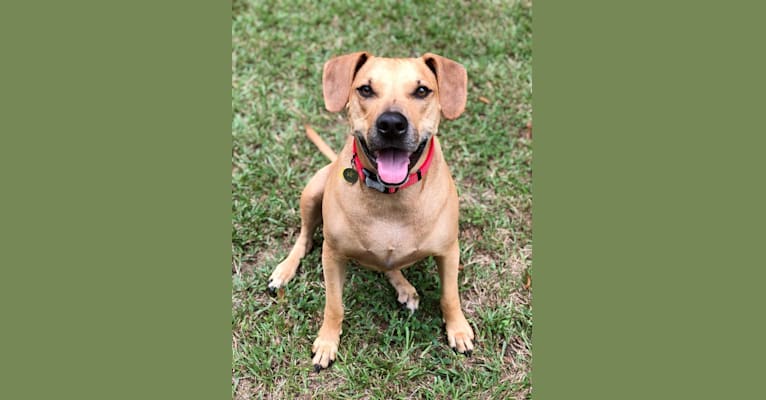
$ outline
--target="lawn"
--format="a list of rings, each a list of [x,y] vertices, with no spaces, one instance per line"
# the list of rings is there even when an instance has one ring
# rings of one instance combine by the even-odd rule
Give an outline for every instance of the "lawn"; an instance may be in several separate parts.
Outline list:
[[[474,2],[322,1],[234,1],[232,24],[232,399],[282,398],[435,398],[528,398],[532,389],[530,380],[532,320],[530,277],[532,254],[531,208],[532,112],[532,60],[531,3],[526,1]],[[444,153],[455,178],[460,197],[461,270],[459,281],[463,309],[476,334],[476,348],[471,358],[453,353],[447,344],[439,306],[439,280],[433,260],[421,261],[403,272],[420,293],[420,308],[412,315],[398,306],[393,288],[382,275],[351,265],[344,292],[345,317],[338,359],[330,369],[315,374],[310,361],[311,346],[322,320],[324,293],[320,259],[321,228],[314,237],[316,248],[304,259],[295,278],[280,295],[271,298],[266,290],[267,279],[275,265],[287,254],[297,236],[300,224],[298,203],[300,192],[312,174],[328,162],[304,135],[303,124],[310,124],[337,152],[348,132],[344,114],[332,114],[324,110],[321,87],[322,65],[330,57],[364,49],[376,55],[407,57],[433,52],[463,63],[469,74],[467,111],[456,121],[442,121],[439,134]]]

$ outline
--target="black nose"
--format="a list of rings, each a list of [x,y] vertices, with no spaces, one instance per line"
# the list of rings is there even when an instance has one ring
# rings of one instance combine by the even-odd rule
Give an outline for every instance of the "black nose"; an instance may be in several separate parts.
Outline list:
[[[408,127],[407,119],[400,112],[392,112],[388,111],[380,115],[376,122],[376,128],[381,135],[390,138],[396,138],[405,134]]]

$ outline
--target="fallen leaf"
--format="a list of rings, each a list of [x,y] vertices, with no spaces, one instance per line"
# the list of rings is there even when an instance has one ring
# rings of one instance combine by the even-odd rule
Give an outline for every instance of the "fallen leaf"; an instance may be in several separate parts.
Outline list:
[[[520,134],[521,137],[527,139],[531,139],[532,137],[532,125],[531,121],[529,121],[524,128],[521,129]]]

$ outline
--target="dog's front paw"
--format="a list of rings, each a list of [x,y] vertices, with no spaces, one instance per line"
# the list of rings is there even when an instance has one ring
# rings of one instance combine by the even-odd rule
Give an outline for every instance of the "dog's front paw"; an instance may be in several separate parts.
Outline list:
[[[454,321],[447,321],[446,325],[446,329],[449,346],[455,351],[470,357],[473,350],[473,345],[472,341],[474,338],[474,333],[471,327],[462,315]]]
[[[312,353],[313,357],[312,361],[315,372],[319,372],[321,369],[325,369],[331,366],[335,360],[339,342],[339,337],[333,338],[324,338],[320,335],[314,342],[312,348]]]

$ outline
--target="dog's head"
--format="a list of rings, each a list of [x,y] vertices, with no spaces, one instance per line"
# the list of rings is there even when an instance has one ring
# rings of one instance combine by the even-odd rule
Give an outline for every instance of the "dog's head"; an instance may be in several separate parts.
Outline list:
[[[428,53],[419,58],[398,59],[375,57],[365,51],[332,58],[324,65],[323,80],[323,92],[327,111],[338,112],[347,106],[353,134],[359,141],[366,156],[376,168],[379,176],[385,183],[394,184],[406,180],[409,171],[418,161],[429,138],[437,133],[441,114],[448,119],[456,119],[464,110],[466,101],[467,75],[462,65],[438,55]]]

